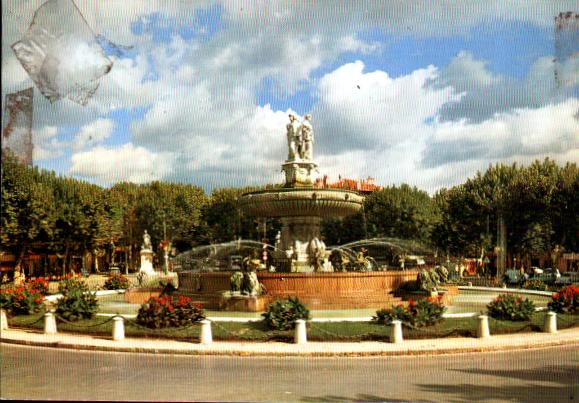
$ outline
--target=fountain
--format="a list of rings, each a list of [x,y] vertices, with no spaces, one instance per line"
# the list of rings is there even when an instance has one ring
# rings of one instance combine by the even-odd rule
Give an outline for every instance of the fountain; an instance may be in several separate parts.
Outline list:
[[[179,273],[180,292],[191,296],[207,307],[228,310],[240,310],[259,311],[264,309],[266,304],[279,298],[298,297],[312,309],[378,308],[388,306],[401,300],[392,296],[392,291],[399,287],[403,282],[416,279],[416,271],[371,271],[371,264],[361,271],[336,273],[329,259],[330,255],[320,233],[321,219],[328,217],[343,217],[357,213],[363,208],[363,196],[354,191],[338,189],[323,189],[314,187],[314,175],[318,168],[313,159],[314,132],[311,123],[311,115],[306,115],[301,123],[290,113],[287,126],[288,156],[282,167],[286,179],[283,187],[243,194],[237,202],[244,216],[260,218],[279,218],[282,223],[282,229],[276,238],[275,246],[269,248],[272,264],[269,271],[259,271],[259,264],[252,265],[257,272],[257,278],[265,291],[263,295],[231,296],[230,289],[232,273],[214,270],[208,271],[191,270]]]
[[[343,217],[360,211],[363,205],[363,197],[354,191],[335,189],[318,189],[313,187],[314,180],[313,175],[317,168],[317,164],[312,159],[313,130],[310,122],[311,116],[306,115],[301,125],[294,115],[290,115],[290,122],[287,126],[288,150],[288,158],[282,166],[286,180],[283,188],[248,193],[239,197],[239,207],[246,216],[255,217],[280,218],[282,222],[282,229],[276,242],[277,251],[272,255],[277,271],[301,272],[324,271],[331,271],[325,246],[320,233],[321,219],[325,217]]]

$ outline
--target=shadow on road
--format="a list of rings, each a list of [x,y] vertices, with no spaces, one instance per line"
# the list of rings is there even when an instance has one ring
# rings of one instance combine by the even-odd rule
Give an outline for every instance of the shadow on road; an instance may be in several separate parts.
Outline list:
[[[348,402],[380,402],[403,403],[408,402],[425,403],[434,402],[430,400],[418,400],[394,399],[377,396],[373,395],[365,394],[359,394],[355,397],[339,396],[329,395],[325,396],[309,397],[303,397],[299,400],[306,402],[325,402],[329,403]]]
[[[579,401],[579,366],[544,366],[546,367],[521,370],[499,369],[495,370],[483,369],[466,369],[453,371],[472,374],[473,383],[448,384],[421,384],[416,386],[429,393],[434,393],[448,397],[453,396],[452,402],[461,402],[486,401],[492,399],[510,401],[547,401],[551,402],[564,401],[568,402]],[[477,377],[486,376],[515,379],[519,382],[511,382],[503,385],[499,382],[481,382]]]

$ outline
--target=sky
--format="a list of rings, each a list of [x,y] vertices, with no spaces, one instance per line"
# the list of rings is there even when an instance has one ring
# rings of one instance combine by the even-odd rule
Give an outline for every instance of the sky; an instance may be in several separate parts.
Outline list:
[[[51,103],[35,88],[33,129],[34,165],[108,187],[123,180],[141,183],[159,180],[196,184],[206,189],[282,182],[281,165],[288,154],[285,130],[289,113],[311,114],[315,137],[314,158],[319,165],[319,175],[364,179],[371,175],[379,185],[409,184],[430,192],[455,185],[496,163],[526,164],[549,157],[561,164],[579,161],[579,29],[555,32],[555,18],[560,12],[579,11],[577,1],[371,1],[341,2],[195,1],[74,1],[92,31],[121,47],[105,47],[104,52],[113,65],[109,73],[100,77],[97,90],[84,106],[65,98]],[[5,95],[34,85],[10,46],[24,36],[41,0],[2,0],[2,109]],[[66,24],[64,15],[55,25]]]

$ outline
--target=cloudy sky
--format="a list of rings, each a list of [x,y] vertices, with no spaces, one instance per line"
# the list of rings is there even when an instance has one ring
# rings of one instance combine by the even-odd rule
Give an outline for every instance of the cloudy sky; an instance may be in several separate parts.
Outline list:
[[[287,154],[285,131],[288,112],[312,113],[315,135],[314,156],[320,167],[320,176],[362,178],[372,176],[382,185],[408,183],[431,192],[457,183],[496,162],[525,164],[548,156],[561,163],[579,161],[579,29],[556,32],[554,17],[563,11],[577,11],[577,1],[471,1],[452,2],[372,1],[365,2],[173,1],[76,1],[77,6],[94,32],[131,49],[104,49],[113,66],[85,107],[64,98],[51,104],[35,89],[33,133],[35,165],[106,186],[124,180],[142,183],[154,180],[167,180],[197,184],[208,190],[212,188],[282,182],[280,166]],[[6,94],[34,85],[9,46],[23,37],[41,1],[2,0],[2,107]]]

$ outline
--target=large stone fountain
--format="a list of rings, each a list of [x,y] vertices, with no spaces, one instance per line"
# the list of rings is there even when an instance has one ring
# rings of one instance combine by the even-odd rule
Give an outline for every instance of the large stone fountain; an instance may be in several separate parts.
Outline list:
[[[258,295],[234,295],[232,285],[235,274],[231,271],[195,270],[179,272],[179,292],[192,297],[206,308],[226,310],[263,311],[267,304],[281,298],[298,297],[311,309],[381,308],[399,303],[400,299],[393,296],[392,292],[404,282],[416,278],[417,273],[409,271],[391,272],[382,271],[370,272],[335,272],[328,260],[328,253],[320,233],[320,221],[326,217],[344,217],[360,211],[363,205],[363,197],[356,192],[337,189],[322,189],[314,187],[314,175],[318,169],[313,157],[314,134],[310,115],[306,115],[301,123],[293,114],[287,126],[288,156],[282,167],[285,177],[285,185],[276,189],[247,193],[239,198],[239,206],[245,216],[281,219],[283,226],[276,239],[272,258],[275,271],[259,271],[250,275],[267,291]]]
[[[288,156],[281,168],[285,174],[285,184],[283,188],[249,193],[242,195],[239,200],[239,207],[246,216],[268,218],[280,218],[283,226],[276,242],[273,259],[278,271],[305,272],[318,271],[331,271],[331,266],[327,260],[327,253],[320,232],[321,219],[327,217],[343,217],[357,212],[363,207],[363,197],[356,192],[338,189],[318,189],[313,187],[317,165],[313,159],[314,132],[311,123],[311,115],[306,115],[301,123],[295,116],[290,114],[287,126]]]

